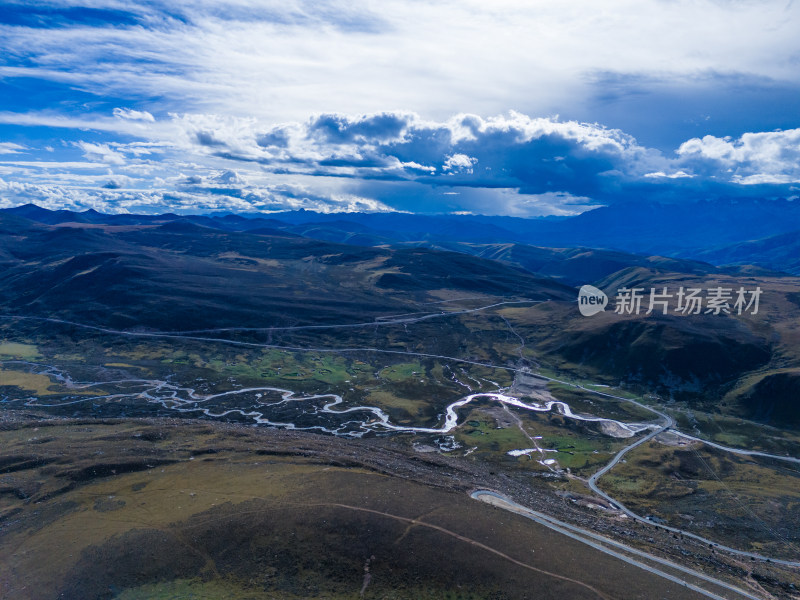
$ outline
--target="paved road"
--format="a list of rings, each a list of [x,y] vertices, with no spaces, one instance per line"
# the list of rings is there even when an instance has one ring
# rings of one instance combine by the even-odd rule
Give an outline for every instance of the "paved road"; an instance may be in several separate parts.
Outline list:
[[[530,519],[555,531],[640,568],[691,589],[705,596],[719,600],[731,600],[730,596],[721,596],[649,565],[643,563],[607,547],[612,546],[621,550],[718,586],[749,600],[761,600],[759,597],[725,582],[709,576],[703,573],[658,557],[587,530],[561,521],[543,513],[525,507],[502,495],[490,490],[479,490],[471,493],[472,498],[486,502]]]
[[[652,432],[624,448],[617,453],[610,462],[590,477],[587,482],[590,488],[597,493],[618,505],[618,503],[609,497],[596,486],[596,481],[614,467],[622,458],[626,454],[635,448],[647,442],[662,433],[668,430],[672,424],[660,428]]]
[[[326,348],[291,346],[238,341],[229,339],[187,335],[174,333],[127,331],[91,325],[54,318],[17,315],[0,315],[0,319],[32,320],[67,325],[114,335],[163,339],[175,338],[193,341],[212,342],[245,347],[280,349],[294,351],[328,353],[342,353],[365,352],[412,356],[424,358],[436,358],[456,363],[466,364],[521,373],[526,373],[542,379],[571,386],[589,393],[626,402],[652,413],[661,419],[665,426],[659,433],[669,428],[675,433],[684,437],[695,440],[722,450],[744,455],[763,457],[792,462],[800,464],[800,459],[789,456],[772,454],[758,451],[752,451],[724,446],[711,441],[684,433],[674,427],[674,420],[667,414],[631,398],[616,395],[587,387],[560,379],[533,372],[526,368],[520,368],[430,353],[415,352],[367,347],[343,348]],[[498,303],[465,312],[473,312],[491,307],[518,302],[525,303],[539,301],[515,301]],[[464,314],[460,311],[432,315],[428,317]],[[333,325],[324,327],[349,327],[349,325]],[[361,326],[364,324],[354,324],[351,326]]]
[[[389,317],[378,317],[372,321],[355,323],[320,325],[276,326],[258,328],[238,327],[204,329],[163,332],[177,335],[186,334],[247,331],[254,332],[266,332],[337,329],[360,328],[414,323],[432,319],[473,313],[507,305],[548,303],[548,300],[515,300],[513,301],[504,301],[470,309],[464,309],[452,311],[446,311],[419,313],[411,313],[403,315],[396,315]],[[418,314],[422,316],[412,316]]]
[[[675,533],[688,537],[713,547],[716,550],[723,551],[729,554],[792,567],[800,567],[800,561],[792,561],[770,557],[763,555],[726,546],[704,537],[681,529],[663,524],[656,524],[645,517],[634,512],[619,501],[601,490],[596,484],[597,480],[613,468],[625,454],[670,428],[669,425],[651,433],[621,450],[608,464],[591,476],[587,482],[592,491],[605,499],[628,516],[638,521]]]
[[[599,478],[613,468],[625,454],[663,432],[674,428],[674,420],[667,414],[630,398],[619,396],[555,378],[530,372],[529,369],[505,366],[436,354],[364,347],[356,348],[327,348],[299,347],[238,341],[229,339],[155,332],[124,331],[52,318],[15,315],[0,315],[0,319],[11,319],[34,320],[68,325],[114,335],[163,339],[171,338],[207,342],[213,342],[245,347],[270,348],[293,351],[333,353],[368,352],[429,358],[436,358],[448,361],[516,372],[527,373],[546,380],[572,386],[590,393],[631,403],[660,417],[662,424],[654,431],[620,451],[611,462],[591,477],[589,483],[592,491],[604,498],[632,518],[653,525],[653,523],[644,517],[635,513],[597,487],[596,483]],[[740,556],[793,567],[800,567],[800,562],[773,558],[755,553],[740,550],[719,544],[701,536],[677,528],[658,524],[660,528],[689,537],[712,546],[716,549]],[[737,452],[782,460],[788,457],[759,452],[739,451]],[[734,450],[724,446],[675,431],[686,437],[697,440],[723,450]],[[498,303],[469,311],[484,310],[492,306],[499,306],[507,303]],[[436,315],[441,316],[457,314],[453,312]],[[796,459],[789,457],[794,462],[800,462]]]
[[[630,445],[619,451],[610,462],[594,474],[587,480],[587,484],[593,492],[611,503],[628,516],[634,519],[652,525],[656,525],[645,517],[634,512],[619,501],[601,490],[597,485],[597,481],[619,463],[625,454],[654,438],[658,435],[674,428],[675,423],[673,418],[666,414],[629,399],[601,392],[596,392],[602,395],[613,397],[628,401],[657,413],[665,420],[662,426]],[[702,536],[674,527],[662,524],[656,524],[662,529],[688,537],[709,545],[713,545],[714,549],[738,556],[794,567],[800,567],[800,561],[792,561],[770,557],[752,552],[741,550],[720,544]],[[741,454],[787,460],[800,463],[800,460],[794,458],[754,451],[738,450],[724,446],[685,434],[675,429],[674,433],[709,445],[720,449],[734,452]],[[577,386],[584,390],[592,391],[582,386]]]
[[[757,451],[741,449],[731,447],[722,445],[715,442],[687,434],[678,430],[672,432],[682,437],[696,441],[721,450],[741,455],[768,458],[800,464],[800,459],[790,456],[778,455]]]

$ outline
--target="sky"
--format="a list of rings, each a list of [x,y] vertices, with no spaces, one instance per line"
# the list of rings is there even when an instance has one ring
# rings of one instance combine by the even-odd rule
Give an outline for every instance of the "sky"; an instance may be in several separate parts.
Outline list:
[[[269,212],[304,208],[321,212],[396,211],[524,216],[567,216],[618,202],[682,202],[715,197],[764,198],[800,197],[800,5],[791,0],[526,0],[236,1],[152,2],[89,0],[82,2],[0,2],[0,208],[32,202],[49,208],[94,209],[106,212]]]

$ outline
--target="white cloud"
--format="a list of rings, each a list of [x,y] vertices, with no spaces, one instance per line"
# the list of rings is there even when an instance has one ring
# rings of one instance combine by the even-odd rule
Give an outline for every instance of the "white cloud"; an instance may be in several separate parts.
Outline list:
[[[0,164],[9,165],[28,169],[47,170],[72,170],[95,169],[106,167],[103,163],[91,162],[68,161],[0,161]]]
[[[137,157],[160,154],[170,149],[173,145],[163,142],[132,142],[128,143],[112,142],[108,145],[118,152],[132,155]]]
[[[110,148],[108,144],[99,144],[80,141],[76,143],[81,149],[87,159],[101,162],[105,164],[116,165],[124,165],[126,161],[124,156],[120,153]]]
[[[530,195],[523,199],[518,208],[520,216],[574,216],[601,206],[593,202],[591,198],[576,196],[561,192]]]
[[[687,173],[683,170],[679,170],[672,173],[666,173],[662,171],[658,171],[644,174],[644,178],[649,178],[656,179],[660,178],[673,179],[691,178],[695,177],[695,175]]]
[[[220,183],[227,185],[240,186],[247,186],[247,179],[234,170],[227,170],[214,177],[214,181]]]
[[[165,98],[165,106],[182,111],[253,115],[273,122],[300,121],[315,112],[370,113],[400,106],[439,120],[460,107],[488,115],[514,107],[532,114],[551,114],[581,98],[593,72],[649,73],[668,79],[690,79],[700,73],[741,73],[794,82],[800,78],[795,60],[800,49],[800,5],[782,0],[754,2],[722,2],[710,0],[613,0],[600,5],[594,0],[574,0],[567,4],[548,0],[440,1],[383,0],[378,14],[367,0],[351,2],[216,2],[125,5],[142,16],[143,27],[62,27],[50,29],[5,26],[2,31],[6,55],[26,58],[0,69],[4,76],[44,78],[109,97]],[[119,8],[115,0],[99,0],[92,5]],[[121,121],[131,121],[134,111],[120,108]],[[183,24],[169,14],[185,13]]]
[[[158,122],[153,124],[142,121],[135,121],[114,118],[103,115],[89,113],[82,117],[76,117],[60,114],[49,110],[47,111],[33,111],[24,113],[5,111],[0,111],[0,124],[36,127],[46,127],[56,129],[73,129],[99,131],[117,133],[150,139],[170,139],[176,135],[175,127],[168,123],[164,124]]]
[[[375,199],[363,197],[352,194],[335,194],[330,197],[331,202],[321,203],[319,206],[320,212],[393,212],[395,210]]]
[[[478,159],[460,153],[456,153],[449,156],[447,156],[442,168],[446,172],[456,172],[473,173],[473,166],[478,163]]]
[[[746,133],[738,138],[707,136],[691,139],[681,145],[677,152],[689,164],[697,164],[719,172],[719,176],[728,177],[731,181],[747,185],[767,183],[782,184],[800,182],[800,128],[782,131]]]
[[[151,113],[147,111],[141,111],[125,108],[114,108],[113,115],[118,118],[126,120],[140,121],[155,122],[155,119]]]
[[[0,154],[17,154],[23,152],[28,149],[27,147],[22,145],[10,142],[0,142]]]

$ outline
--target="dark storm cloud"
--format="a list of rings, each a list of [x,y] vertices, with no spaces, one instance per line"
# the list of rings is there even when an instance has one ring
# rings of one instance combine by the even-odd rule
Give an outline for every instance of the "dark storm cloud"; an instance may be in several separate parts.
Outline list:
[[[278,146],[286,152],[272,159],[288,164],[293,161],[305,164],[316,173],[331,174],[329,168],[351,168],[343,175],[364,179],[411,180],[434,186],[489,188],[515,188],[526,194],[561,192],[577,196],[601,198],[619,190],[620,180],[640,177],[664,165],[667,161],[657,152],[638,146],[635,140],[621,132],[595,125],[544,119],[533,119],[518,113],[492,119],[483,119],[474,115],[461,115],[445,122],[426,121],[407,113],[381,113],[356,117],[332,114],[321,115],[294,129],[294,136],[288,134],[286,127],[256,135],[256,143],[261,146]]]
[[[590,92],[582,103],[583,107],[566,111],[566,117],[596,120],[609,126],[619,128],[635,136],[640,143],[670,151],[689,138],[708,135],[737,137],[748,132],[796,128],[800,122],[800,83],[743,73],[707,71],[686,76],[679,76],[654,73],[632,73],[605,71],[593,73],[587,77]]]
[[[414,119],[414,115],[383,112],[378,114],[352,118],[344,115],[330,114],[323,114],[311,120],[306,127],[309,137],[333,144],[357,142],[361,143],[382,144],[399,139]]]

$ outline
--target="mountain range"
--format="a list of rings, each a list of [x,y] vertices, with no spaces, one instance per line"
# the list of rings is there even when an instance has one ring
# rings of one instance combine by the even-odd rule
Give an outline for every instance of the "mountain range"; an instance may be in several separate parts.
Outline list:
[[[763,219],[754,232],[774,234],[761,240],[686,250],[698,237],[687,236],[672,246],[674,257],[609,248],[571,247],[565,243],[552,247],[529,244],[535,227],[554,228],[536,239],[555,239],[557,227],[577,241],[580,228],[606,219],[619,208],[600,209],[581,216],[579,226],[566,227],[579,219],[531,222],[521,219],[457,216],[435,217],[400,214],[323,215],[301,212],[279,214],[280,219],[235,215],[108,215],[93,211],[52,211],[30,205],[0,211],[0,312],[5,315],[37,316],[118,328],[170,331],[230,327],[263,327],[362,322],[420,310],[421,306],[451,298],[483,297],[550,301],[515,314],[515,326],[531,349],[552,367],[617,384],[633,384],[672,397],[781,425],[800,426],[800,346],[795,325],[800,315],[800,283],[789,273],[799,265],[791,249],[799,243],[796,232],[775,233],[776,227],[793,228],[790,217]],[[654,288],[759,286],[764,290],[760,315],[756,317],[656,314],[622,318],[610,311],[587,320],[575,308],[577,286],[590,282],[612,296],[620,286]],[[650,242],[681,239],[679,233],[667,237],[668,228],[678,226],[652,208],[634,215],[633,220],[650,214],[650,230],[664,233]],[[723,218],[708,221],[716,240],[733,240],[737,227],[723,235]],[[779,205],[795,211],[795,203],[781,201]]]
[[[574,217],[533,219],[476,215],[427,215],[403,213],[342,213],[325,214],[302,210],[277,213],[266,216],[220,214],[204,215],[109,215],[90,210],[82,212],[50,211],[31,204],[2,210],[0,214],[17,216],[46,224],[70,222],[90,224],[123,225],[158,223],[181,219],[200,225],[229,231],[284,232],[321,240],[363,246],[410,244],[424,245],[480,255],[493,250],[471,248],[469,244],[516,244],[552,248],[593,248],[649,256],[659,256],[700,261],[717,265],[755,265],[769,270],[800,274],[797,256],[800,244],[800,200],[772,199],[715,199],[684,204],[623,203],[597,208]]]

